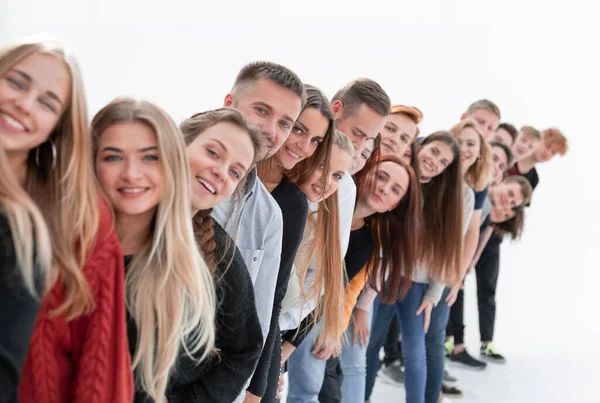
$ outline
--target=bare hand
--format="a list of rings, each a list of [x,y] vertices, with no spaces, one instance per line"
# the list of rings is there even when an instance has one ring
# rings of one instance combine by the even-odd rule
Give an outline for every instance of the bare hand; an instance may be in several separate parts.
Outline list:
[[[280,373],[278,388],[277,394],[276,397],[277,400],[281,400],[281,395],[284,389],[285,385],[285,379],[283,373]]]
[[[370,334],[368,322],[368,314],[364,309],[356,308],[353,313],[353,326],[352,345],[354,346],[357,339],[361,348],[367,345],[367,341]]]
[[[243,402],[246,403],[260,403],[260,402],[262,398],[255,395],[248,391],[246,391],[246,394]]]
[[[453,305],[456,301],[458,293],[460,290],[461,285],[460,284],[452,287],[445,300],[448,306],[448,307],[452,307]]]
[[[433,307],[433,303],[430,301],[426,299],[424,299],[416,312],[417,317],[419,314],[423,313],[424,315],[424,330],[426,334],[427,332],[430,324],[431,316],[431,312]]]
[[[318,359],[323,360],[327,360],[331,358],[335,358],[339,356],[341,352],[341,343],[339,340],[335,340],[331,338],[328,338],[325,343],[321,346],[315,345],[312,352],[314,356]]]

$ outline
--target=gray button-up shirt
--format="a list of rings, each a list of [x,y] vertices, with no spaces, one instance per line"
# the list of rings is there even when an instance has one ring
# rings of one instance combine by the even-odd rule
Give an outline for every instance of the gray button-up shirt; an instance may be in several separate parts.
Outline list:
[[[258,178],[255,168],[248,174],[246,185],[240,201],[232,196],[213,208],[212,216],[226,231],[235,241],[245,262],[254,286],[256,308],[260,323],[264,342],[269,331],[278,271],[280,264],[282,242],[283,222],[281,210],[276,202]]]

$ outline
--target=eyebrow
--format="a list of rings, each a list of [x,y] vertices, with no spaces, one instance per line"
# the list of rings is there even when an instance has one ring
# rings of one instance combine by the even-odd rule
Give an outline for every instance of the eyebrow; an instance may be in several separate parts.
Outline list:
[[[389,122],[388,120],[387,125],[392,126],[394,129],[398,130],[398,126],[394,123],[390,121]]]
[[[357,127],[354,127],[353,130],[354,131],[358,132],[361,135],[367,138],[368,139],[373,139],[376,137],[370,137],[361,129]]]
[[[124,151],[121,149],[116,147],[108,146],[104,148],[103,147],[102,152],[114,152],[121,153]],[[158,146],[149,146],[151,147],[146,147],[138,150],[139,153],[142,153],[150,151],[154,151],[158,150]]]
[[[311,132],[310,131],[308,127],[302,122],[301,123],[300,119],[297,119],[295,123],[297,125],[301,127],[301,129],[307,133]]]
[[[224,143],[217,139],[212,139],[210,140],[216,143],[222,148],[224,152],[228,152],[228,150]]]
[[[22,78],[30,83],[34,81],[33,80],[31,76],[25,72],[15,68],[10,69],[15,72],[21,76]],[[62,106],[64,107],[64,103],[63,102],[57,94],[52,91],[48,90],[47,89],[46,94],[47,95],[52,98],[56,101]]]

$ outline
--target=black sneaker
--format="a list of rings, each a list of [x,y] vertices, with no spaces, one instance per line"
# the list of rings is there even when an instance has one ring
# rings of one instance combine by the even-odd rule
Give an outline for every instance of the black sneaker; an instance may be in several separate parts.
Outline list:
[[[482,370],[486,368],[487,364],[474,358],[468,354],[466,349],[459,353],[453,354],[448,358],[453,362],[458,363],[468,368],[476,370]]]
[[[449,374],[446,370],[444,372],[444,376],[443,381],[452,383],[457,382],[457,379]]]
[[[480,353],[481,357],[491,362],[498,363],[502,364],[506,362],[506,359],[500,354],[499,354],[495,348],[494,344],[490,342],[485,346],[481,345]]]
[[[455,398],[462,398],[463,396],[463,392],[459,389],[455,387],[449,386],[442,384],[442,393],[444,397]]]
[[[404,373],[401,366],[399,361],[396,361],[391,364],[382,368],[379,373],[383,381],[389,384],[404,384]]]

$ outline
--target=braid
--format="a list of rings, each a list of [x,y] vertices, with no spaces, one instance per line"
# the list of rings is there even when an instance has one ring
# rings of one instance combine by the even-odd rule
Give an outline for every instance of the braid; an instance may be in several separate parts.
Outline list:
[[[216,243],[214,239],[213,219],[210,216],[212,209],[200,210],[193,218],[193,226],[195,235],[205,261],[210,270],[214,274],[216,266],[214,252],[216,247]]]

